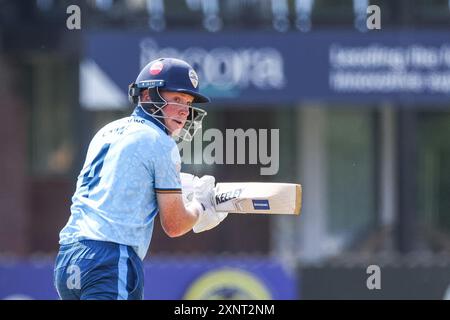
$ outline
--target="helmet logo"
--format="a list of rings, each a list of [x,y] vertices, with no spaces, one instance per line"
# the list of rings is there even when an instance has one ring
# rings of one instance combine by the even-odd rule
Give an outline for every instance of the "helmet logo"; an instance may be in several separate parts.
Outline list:
[[[159,61],[153,63],[150,67],[149,71],[151,75],[156,75],[160,73],[163,68],[163,63]]]
[[[198,77],[196,73],[193,69],[190,69],[189,72],[189,77],[192,84],[194,88],[197,88],[198,84]]]

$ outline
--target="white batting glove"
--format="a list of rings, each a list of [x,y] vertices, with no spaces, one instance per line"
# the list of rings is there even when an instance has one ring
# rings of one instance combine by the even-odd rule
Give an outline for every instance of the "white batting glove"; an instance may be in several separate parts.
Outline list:
[[[193,179],[194,185],[194,196],[193,201],[201,204],[202,209],[198,220],[194,226],[192,230],[196,233],[198,233],[209,230],[215,227],[223,221],[227,217],[228,213],[226,212],[219,212],[215,211],[213,195],[214,197],[215,178],[212,176],[206,175],[201,178]]]
[[[182,187],[182,195],[185,206],[187,206],[193,201],[194,197],[194,183],[200,179],[196,176],[191,174],[181,172],[180,175]]]

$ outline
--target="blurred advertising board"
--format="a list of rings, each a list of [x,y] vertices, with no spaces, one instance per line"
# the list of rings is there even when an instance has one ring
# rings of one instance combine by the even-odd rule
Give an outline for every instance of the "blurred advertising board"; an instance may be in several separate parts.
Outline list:
[[[152,300],[200,300],[216,299],[223,300],[232,299],[255,300],[286,300],[297,299],[297,287],[298,281],[295,276],[283,268],[281,264],[271,259],[255,258],[216,258],[212,257],[196,258],[175,257],[165,258],[155,257],[145,261],[145,277],[144,298]],[[41,261],[28,260],[22,262],[0,261],[0,299],[31,299],[48,300],[59,299],[53,285],[53,262],[49,260]]]
[[[242,32],[238,34],[174,33],[102,32],[85,34],[83,40],[84,52],[80,69],[80,104],[88,109],[125,108],[128,84],[134,81],[141,68],[150,61],[162,57],[178,57],[190,62],[198,72],[201,89],[217,103],[236,105],[245,103],[264,104],[282,104],[297,103],[302,100],[339,101],[354,101],[371,102],[386,99],[410,104],[424,102],[447,103],[450,99],[450,42],[447,31],[390,31],[361,33],[354,31],[318,31],[307,33],[270,33]],[[98,93],[103,89],[108,95]]]

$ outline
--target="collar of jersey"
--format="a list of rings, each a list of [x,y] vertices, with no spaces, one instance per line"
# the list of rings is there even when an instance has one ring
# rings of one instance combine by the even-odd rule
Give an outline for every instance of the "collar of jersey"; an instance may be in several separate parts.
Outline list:
[[[135,116],[143,118],[146,120],[147,120],[154,124],[164,132],[169,135],[168,131],[161,122],[157,119],[153,117],[147,113],[143,110],[142,106],[138,105],[132,114],[132,116]]]

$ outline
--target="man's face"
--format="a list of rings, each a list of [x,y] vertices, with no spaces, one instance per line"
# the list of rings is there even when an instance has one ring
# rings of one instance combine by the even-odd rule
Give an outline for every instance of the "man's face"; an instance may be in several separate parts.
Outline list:
[[[189,107],[194,99],[191,95],[183,93],[173,92],[161,92],[161,95],[164,100],[167,101],[167,104],[162,110],[163,115],[168,118],[164,119],[166,126],[171,134],[178,133],[184,126],[186,121],[189,114]]]

